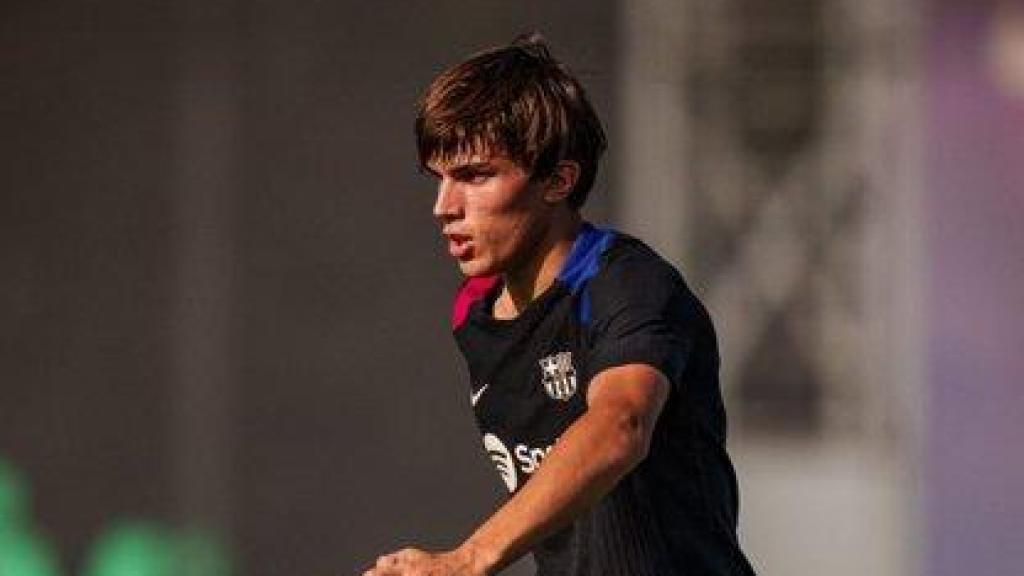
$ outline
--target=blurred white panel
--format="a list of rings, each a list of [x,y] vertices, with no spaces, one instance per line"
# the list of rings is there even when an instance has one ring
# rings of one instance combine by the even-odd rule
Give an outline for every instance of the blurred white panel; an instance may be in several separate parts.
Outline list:
[[[921,296],[923,285],[918,32],[922,3],[887,0],[668,2],[622,2],[622,121],[624,141],[617,202],[619,221],[679,264],[716,319],[722,353],[722,383],[730,414],[731,443],[742,485],[741,535],[753,562],[766,574],[900,575],[920,573],[921,531],[918,477],[924,405]]]
[[[620,3],[622,37],[620,122],[623,126],[622,142],[612,144],[619,151],[619,178],[612,192],[616,194],[616,221],[621,228],[644,239],[669,260],[679,264],[682,260],[684,241],[680,224],[685,216],[686,149],[687,127],[683,83],[683,59],[678,57],[683,46],[683,4],[672,0],[645,0]]]

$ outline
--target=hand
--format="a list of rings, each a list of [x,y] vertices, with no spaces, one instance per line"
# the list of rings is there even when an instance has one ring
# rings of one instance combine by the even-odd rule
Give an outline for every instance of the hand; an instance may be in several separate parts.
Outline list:
[[[464,548],[460,548],[449,552],[437,553],[429,553],[415,548],[407,548],[397,552],[382,556],[378,559],[375,566],[364,573],[363,576],[486,576],[486,572],[478,567],[472,552]]]

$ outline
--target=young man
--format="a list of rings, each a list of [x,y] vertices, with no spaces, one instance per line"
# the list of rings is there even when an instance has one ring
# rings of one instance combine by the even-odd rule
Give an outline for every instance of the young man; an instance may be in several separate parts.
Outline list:
[[[455,550],[439,553],[408,549],[382,556],[366,576],[413,575],[455,576],[493,574],[525,553],[533,552],[540,575],[645,576],[754,574],[736,542],[737,484],[725,447],[725,417],[718,384],[718,358],[712,321],[676,271],[637,239],[583,222],[579,212],[593,183],[605,144],[604,131],[582,88],[535,37],[479,54],[440,75],[426,91],[415,126],[421,166],[439,180],[434,210],[450,252],[467,278],[454,300],[453,329],[472,376],[470,400],[488,452],[512,497]]]

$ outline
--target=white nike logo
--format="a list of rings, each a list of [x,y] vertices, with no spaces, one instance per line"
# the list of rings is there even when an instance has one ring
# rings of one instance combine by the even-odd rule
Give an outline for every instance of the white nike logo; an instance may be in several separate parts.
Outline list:
[[[485,384],[476,391],[471,393],[470,399],[471,405],[475,407],[478,402],[480,398],[488,387],[490,384]]]

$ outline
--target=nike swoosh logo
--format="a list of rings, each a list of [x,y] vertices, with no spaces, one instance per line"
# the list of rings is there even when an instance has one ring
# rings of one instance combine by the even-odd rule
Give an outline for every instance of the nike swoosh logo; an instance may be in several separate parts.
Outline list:
[[[490,384],[485,384],[473,393],[472,391],[470,397],[471,405],[475,407],[478,402],[480,398],[488,387]]]

